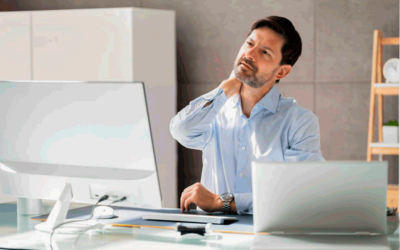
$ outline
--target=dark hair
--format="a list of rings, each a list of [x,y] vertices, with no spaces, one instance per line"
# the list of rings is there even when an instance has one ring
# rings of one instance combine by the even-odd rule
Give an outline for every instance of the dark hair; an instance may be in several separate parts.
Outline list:
[[[302,43],[301,38],[299,34],[294,27],[291,21],[283,17],[277,16],[270,16],[259,20],[252,24],[251,29],[248,36],[252,33],[252,31],[258,28],[266,27],[271,29],[279,35],[284,39],[284,44],[281,49],[282,57],[280,65],[288,64],[292,66],[296,63],[301,54],[302,48]],[[280,83],[277,79],[275,83]]]

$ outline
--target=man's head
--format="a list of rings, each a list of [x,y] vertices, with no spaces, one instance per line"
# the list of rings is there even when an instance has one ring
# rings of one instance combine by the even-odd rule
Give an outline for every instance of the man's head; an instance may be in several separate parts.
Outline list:
[[[264,84],[273,82],[277,83],[291,71],[292,67],[301,55],[302,47],[302,42],[298,33],[290,21],[285,18],[277,16],[271,16],[258,20],[251,26],[251,30],[234,63],[234,71],[235,75],[239,80],[253,88],[261,88]]]

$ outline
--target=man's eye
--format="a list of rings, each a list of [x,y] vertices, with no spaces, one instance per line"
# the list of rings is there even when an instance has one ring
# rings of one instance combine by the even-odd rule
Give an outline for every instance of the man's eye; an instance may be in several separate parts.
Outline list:
[[[247,42],[248,45],[253,45],[249,42]]]
[[[263,53],[268,55],[269,53],[267,51],[263,51]]]

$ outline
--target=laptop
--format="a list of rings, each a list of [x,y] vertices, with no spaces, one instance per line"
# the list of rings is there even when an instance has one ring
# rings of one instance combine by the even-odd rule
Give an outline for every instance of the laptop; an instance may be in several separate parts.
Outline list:
[[[386,204],[388,173],[388,165],[387,161],[375,162],[352,161],[344,162],[268,162],[252,161],[252,183],[253,199],[254,233],[263,232],[273,234],[354,234],[359,235],[386,234]]]

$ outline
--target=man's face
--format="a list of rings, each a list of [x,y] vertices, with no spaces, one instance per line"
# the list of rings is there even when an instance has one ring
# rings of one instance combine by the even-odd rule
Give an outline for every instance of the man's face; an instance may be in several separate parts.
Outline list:
[[[282,38],[271,29],[264,27],[253,30],[241,48],[234,63],[234,73],[237,78],[244,83],[253,88],[261,88],[265,83],[273,81],[275,83],[274,75],[280,66],[279,64],[282,58],[281,49],[284,44],[284,39]]]

